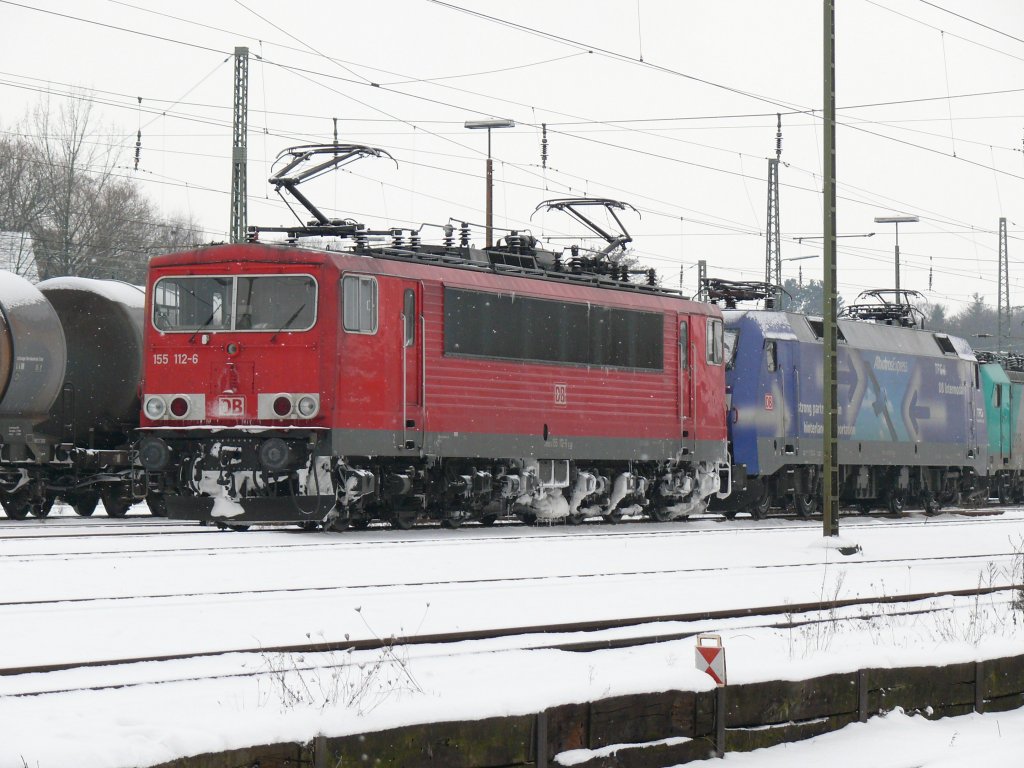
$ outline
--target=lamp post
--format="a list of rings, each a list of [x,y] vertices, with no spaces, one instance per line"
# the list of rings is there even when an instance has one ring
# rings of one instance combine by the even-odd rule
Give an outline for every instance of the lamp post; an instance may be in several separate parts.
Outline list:
[[[487,129],[486,191],[486,223],[485,248],[491,248],[493,244],[492,234],[493,230],[493,210],[492,206],[493,190],[493,166],[491,152],[491,129],[498,128],[508,128],[515,127],[515,122],[507,119],[492,119],[484,120],[466,121],[464,125],[465,129]]]
[[[919,222],[919,216],[897,216],[893,217],[874,217],[875,223],[895,224],[895,282],[896,300],[898,304],[901,300],[900,295],[900,255],[898,239],[899,224],[904,223],[914,223]]]
[[[781,261],[785,262],[790,261],[799,261],[817,258],[819,258],[820,254],[812,254],[810,255],[784,258]],[[799,273],[798,284],[802,289],[802,263],[799,267]],[[797,238],[798,242],[804,238]]]

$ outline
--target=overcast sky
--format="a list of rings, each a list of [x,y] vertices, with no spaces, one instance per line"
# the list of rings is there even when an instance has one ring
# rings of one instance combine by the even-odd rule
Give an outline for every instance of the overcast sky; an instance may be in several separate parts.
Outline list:
[[[383,147],[398,161],[365,160],[307,190],[331,215],[355,218],[374,228],[462,220],[483,223],[485,133],[463,129],[465,119],[511,118],[518,127],[493,132],[496,227],[529,228],[538,238],[579,234],[560,214],[530,215],[541,200],[585,194],[620,199],[639,209],[623,216],[641,260],[658,269],[668,284],[696,290],[696,262],[706,258],[710,276],[759,280],[764,278],[767,158],[774,155],[776,112],[782,112],[781,222],[784,260],[821,253],[820,240],[796,241],[821,234],[822,3],[809,0],[560,0],[507,2],[404,0],[348,1],[186,0],[176,3],[104,0],[0,2],[6,42],[2,50],[3,126],[9,131],[47,90],[53,99],[72,91],[93,100],[98,140],[123,147],[121,172],[136,178],[165,213],[188,213],[216,240],[225,239],[229,220],[233,49],[249,46],[249,224],[278,225],[294,221],[265,180],[276,154],[289,145],[330,141],[338,117],[339,140]],[[1024,3],[1015,0],[837,0],[838,232],[875,236],[840,240],[839,288],[849,302],[863,288],[893,285],[893,226],[873,223],[876,216],[917,214],[922,221],[900,227],[901,283],[955,309],[977,292],[996,305],[998,217],[1008,218],[1011,304],[1024,306]],[[821,258],[783,262],[783,277],[821,278]],[[541,123],[548,125],[548,163],[541,165]],[[136,131],[143,130],[139,171],[132,168]]]

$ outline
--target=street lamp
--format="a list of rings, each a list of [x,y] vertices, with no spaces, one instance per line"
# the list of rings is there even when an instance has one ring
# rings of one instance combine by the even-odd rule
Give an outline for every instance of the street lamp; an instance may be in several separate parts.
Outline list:
[[[466,121],[464,125],[465,129],[487,129],[486,191],[486,224],[485,247],[490,249],[493,244],[492,236],[493,228],[493,210],[492,206],[493,188],[493,168],[491,152],[491,129],[498,128],[508,128],[515,127],[515,122],[507,119],[491,119],[485,120]]]
[[[794,257],[790,257],[782,259],[783,262],[790,261],[799,261],[817,258],[819,258],[821,254],[813,254],[809,255]],[[798,284],[802,289],[802,263],[799,267],[799,273]],[[804,238],[797,238],[798,242]]]
[[[895,290],[897,303],[900,303],[900,255],[898,239],[899,224],[904,223],[915,223],[919,222],[919,216],[897,216],[893,217],[874,217],[875,223],[895,224]]]

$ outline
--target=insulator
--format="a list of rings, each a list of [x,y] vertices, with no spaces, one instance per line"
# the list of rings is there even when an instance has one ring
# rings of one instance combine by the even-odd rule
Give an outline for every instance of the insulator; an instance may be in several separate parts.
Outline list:
[[[513,230],[506,238],[506,242],[509,252],[516,254],[520,253],[520,238],[517,231]]]
[[[460,237],[460,246],[464,248],[470,248],[470,230],[469,225],[465,222],[461,222],[459,233]]]
[[[562,252],[555,252],[553,259],[553,271],[557,272],[561,272],[563,268],[562,259]]]
[[[647,284],[654,287],[657,283],[656,271],[652,268],[647,270]]]
[[[546,169],[548,156],[548,144],[546,123],[542,123],[541,159],[542,163],[542,168]]]
[[[355,242],[355,249],[358,251],[366,250],[368,246],[368,237],[365,230],[357,230],[353,235]]]
[[[421,240],[419,232],[413,231],[410,235],[410,246],[413,251],[419,250],[421,244]]]
[[[141,149],[141,128],[137,132],[137,140],[135,145],[134,168],[137,172],[139,164]]]
[[[401,248],[404,244],[402,233],[402,229],[391,229],[392,243],[393,248]]]
[[[444,237],[443,242],[445,248],[450,250],[454,245],[454,227],[449,223],[443,226]]]

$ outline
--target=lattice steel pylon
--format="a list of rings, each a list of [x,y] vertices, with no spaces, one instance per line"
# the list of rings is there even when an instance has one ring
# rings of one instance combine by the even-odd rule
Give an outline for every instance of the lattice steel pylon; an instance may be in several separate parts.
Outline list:
[[[768,185],[767,208],[766,243],[766,261],[765,282],[779,287],[775,293],[775,306],[781,306],[782,293],[781,288],[781,261],[779,207],[779,195],[778,172],[780,162],[782,137],[781,128],[781,114],[777,114],[776,157],[768,159]]]
[[[232,171],[231,190],[230,239],[234,244],[246,241],[247,215],[247,112],[248,90],[248,67],[249,51],[248,47],[236,47],[234,53],[235,60],[234,73]]]
[[[1003,341],[1004,328],[1008,327],[1010,323],[1010,312],[1007,239],[1007,220],[1003,216],[999,220],[998,288],[997,317],[997,351],[1005,351]]]

